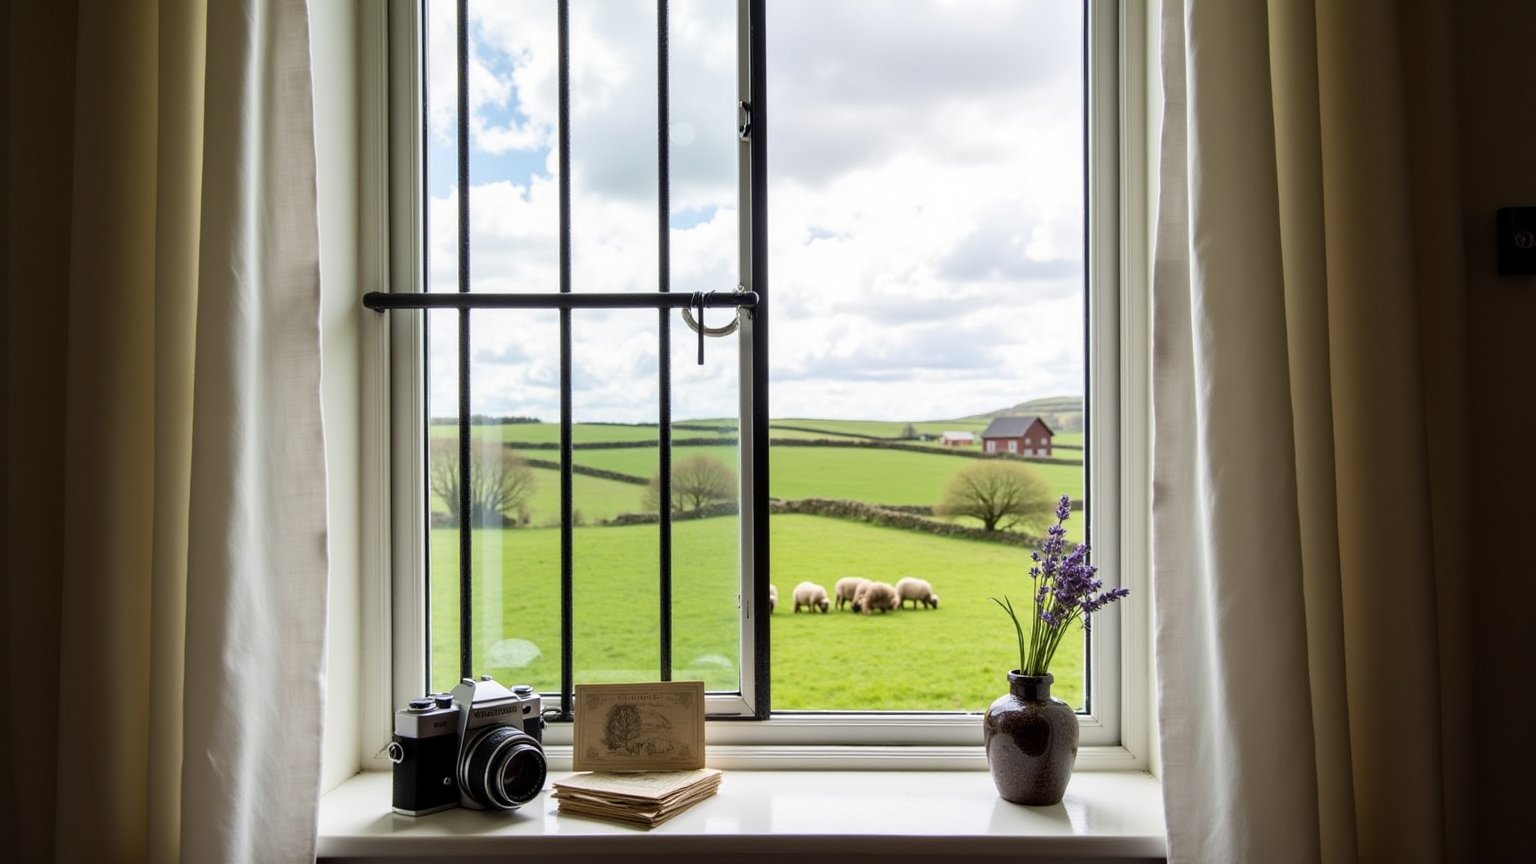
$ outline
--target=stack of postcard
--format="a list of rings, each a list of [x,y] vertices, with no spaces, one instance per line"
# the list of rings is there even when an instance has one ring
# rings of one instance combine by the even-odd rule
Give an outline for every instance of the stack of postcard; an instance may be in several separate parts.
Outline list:
[[[708,768],[688,771],[646,772],[639,773],[593,772],[576,774],[554,783],[552,797],[559,801],[559,812],[609,819],[649,827],[657,825],[718,791],[722,779],[720,771]]]

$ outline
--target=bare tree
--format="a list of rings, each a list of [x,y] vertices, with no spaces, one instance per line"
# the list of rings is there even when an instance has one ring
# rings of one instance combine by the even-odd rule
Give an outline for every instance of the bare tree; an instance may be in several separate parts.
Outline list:
[[[709,503],[732,500],[736,496],[737,482],[735,472],[717,458],[701,453],[696,453],[673,462],[671,473],[671,498],[673,511],[700,510]],[[660,505],[660,474],[652,476],[644,498],[647,509],[658,509]]]
[[[524,506],[536,488],[536,481],[532,471],[517,454],[498,442],[471,440],[470,445],[470,524],[475,526],[502,525],[506,518],[514,518]],[[428,479],[431,491],[445,502],[453,521],[461,520],[459,441],[451,438],[432,438],[429,447]]]
[[[1050,516],[1056,501],[1045,482],[1028,466],[1011,462],[986,460],[976,462],[958,472],[949,482],[938,510],[940,514],[970,517],[980,520],[987,531],[1007,529],[1019,524],[1037,524]]]

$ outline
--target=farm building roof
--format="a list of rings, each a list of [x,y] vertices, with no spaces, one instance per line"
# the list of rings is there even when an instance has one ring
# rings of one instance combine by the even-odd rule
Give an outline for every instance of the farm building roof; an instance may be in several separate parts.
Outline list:
[[[1015,438],[1022,437],[1025,433],[1036,421],[1040,421],[1049,435],[1054,435],[1054,431],[1037,416],[1006,416],[993,418],[982,434],[982,439],[993,438]]]

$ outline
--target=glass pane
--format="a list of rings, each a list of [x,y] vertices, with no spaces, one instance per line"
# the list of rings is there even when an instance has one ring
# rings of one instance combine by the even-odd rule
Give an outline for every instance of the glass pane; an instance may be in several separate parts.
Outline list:
[[[575,292],[657,291],[657,259],[658,208],[656,4],[651,0],[607,0],[601,3],[571,3],[570,8],[571,101],[570,142],[572,193],[572,285]]]
[[[560,488],[558,466],[558,313],[551,311],[480,311],[471,318],[471,475],[473,674],[491,674],[504,683],[529,683],[547,691],[558,691],[560,681],[559,550]],[[430,539],[432,631],[431,683],[434,689],[446,689],[459,679],[459,539],[457,391],[457,312],[429,313],[431,384],[429,391],[428,481],[432,513]],[[447,321],[448,338],[438,337]]]
[[[1032,596],[1027,549],[1016,544],[1022,534],[1042,535],[1055,497],[1083,498],[1085,346],[1082,5],[1045,0],[993,3],[777,0],[767,6],[771,291],[773,296],[770,495],[781,500],[772,517],[772,563],[781,604],[773,622],[773,708],[983,710],[1005,687],[1003,674],[1018,664],[1012,623],[989,599],[1006,595],[1027,606]],[[904,577],[926,579],[943,603],[881,614],[855,614],[833,600],[828,613],[794,613],[791,595],[799,581],[814,582],[831,595],[846,576],[894,584]],[[1024,485],[1033,508],[982,506],[954,484],[971,471],[1009,471],[999,482]],[[1056,694],[1081,707],[1085,701],[1084,639],[1064,641],[1053,667]],[[1084,537],[1082,514],[1075,514],[1068,536]],[[984,461],[988,443],[1003,455]]]
[[[469,156],[471,220],[471,290],[493,292],[556,292],[559,287],[556,35],[555,4],[544,0],[469,0]],[[456,3],[452,0],[431,0],[427,3],[426,134],[427,233],[429,290],[458,290],[458,205]]]
[[[471,335],[472,507],[473,672],[557,692],[560,681],[560,515],[558,312],[475,312]],[[660,676],[660,506],[652,489],[659,471],[659,313],[580,310],[573,314],[573,474],[572,481],[575,679],[581,681],[653,679]],[[539,0],[473,0],[469,4],[469,127],[470,289],[491,292],[554,292],[559,290],[559,239],[555,4]],[[656,5],[646,0],[571,5],[571,283],[575,291],[653,291],[659,288]],[[736,284],[735,4],[729,0],[687,0],[671,10],[672,139],[671,288],[676,291],[732,290]],[[715,691],[739,689],[739,518],[736,512],[737,339],[711,340],[709,365],[676,372],[687,398],[674,397],[675,437],[726,468],[724,487],[675,499],[679,531],[674,541],[675,677],[702,677]],[[431,495],[431,685],[444,690],[458,677],[458,498],[443,485],[456,482],[459,314],[445,311],[428,315],[429,474],[440,488]],[[430,0],[427,4],[427,291],[460,290],[455,2]],[[693,362],[695,347],[673,322],[674,367]],[[709,323],[722,324],[732,313],[716,310]]]
[[[660,679],[658,530],[654,519],[636,518],[649,510],[646,493],[658,466],[657,434],[658,352],[656,311],[583,311],[573,314],[573,459],[578,471],[574,502],[577,524],[573,541],[576,682],[656,680]]]
[[[740,632],[741,555],[739,502],[740,452],[738,437],[740,341],[736,335],[706,340],[706,365],[697,365],[697,337],[676,314],[671,319],[673,387],[673,457],[678,515],[673,529],[673,639],[674,679],[704,681],[709,691],[739,692],[742,672]],[[739,214],[736,165],[741,147],[736,135],[737,10],[734,0],[675,0],[670,5],[670,202],[671,290],[684,293],[734,290],[738,281]],[[716,490],[717,501],[699,503],[703,518],[691,518],[694,502],[683,492],[692,487]],[[704,323],[712,327],[724,326],[734,315],[730,309],[707,310]]]
[[[673,406],[673,551],[674,679],[703,680],[710,691],[738,692],[742,673],[740,634],[741,553],[740,482],[742,471],[736,412],[739,396],[736,335],[706,340],[706,365],[697,366],[697,343],[687,326],[674,326],[672,360],[674,379]],[[729,310],[719,310],[719,325],[728,320]]]

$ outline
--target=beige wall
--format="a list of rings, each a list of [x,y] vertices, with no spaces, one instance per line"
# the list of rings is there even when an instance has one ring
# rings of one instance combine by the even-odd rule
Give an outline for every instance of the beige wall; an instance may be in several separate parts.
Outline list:
[[[1500,206],[1536,206],[1536,84],[1530,61],[1536,46],[1536,3],[1501,0],[1466,0],[1458,5],[1458,90],[1463,216],[1466,250],[1471,458],[1474,534],[1466,543],[1473,560],[1475,697],[1479,706],[1481,743],[1475,768],[1480,800],[1478,834],[1488,845],[1480,851],[1482,860],[1513,860],[1531,849],[1528,809],[1536,766],[1536,698],[1526,674],[1536,656],[1536,469],[1530,437],[1536,432],[1536,277],[1500,277],[1495,273],[1494,212]]]
[[[359,767],[358,718],[361,644],[361,542],[358,498],[361,464],[358,443],[363,440],[358,391],[361,378],[359,346],[359,200],[358,7],[352,2],[311,3],[311,54],[313,61],[322,296],[321,325],[324,353],[322,393],[326,446],[330,580],[327,613],[327,684],[322,789],[328,789],[356,773]]]

